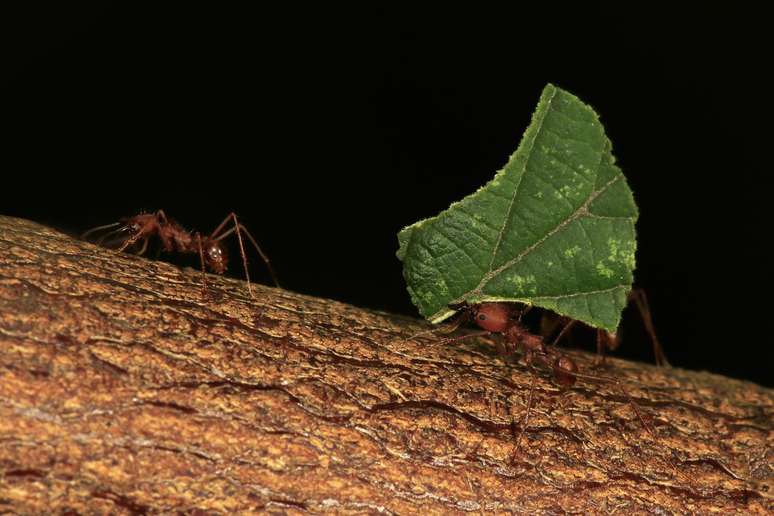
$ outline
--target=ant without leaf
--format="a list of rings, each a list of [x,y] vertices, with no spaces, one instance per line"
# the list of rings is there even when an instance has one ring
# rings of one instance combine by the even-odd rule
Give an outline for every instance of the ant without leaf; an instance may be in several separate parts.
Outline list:
[[[161,242],[163,250],[171,252],[198,254],[201,262],[203,284],[206,284],[205,268],[217,274],[224,274],[228,264],[228,255],[221,242],[232,233],[236,233],[249,292],[253,296],[247,264],[247,260],[242,237],[243,232],[255,248],[265,263],[275,285],[280,287],[267,255],[261,249],[249,231],[239,222],[235,213],[231,212],[211,234],[207,235],[189,231],[173,220],[168,218],[162,209],[153,213],[143,213],[122,219],[118,222],[92,228],[82,235],[83,239],[96,232],[116,228],[101,236],[96,242],[101,245],[109,236],[119,235],[124,239],[117,251],[121,252],[140,242],[143,244],[136,254],[141,255],[147,250],[149,239],[155,235]],[[233,226],[224,232],[229,222],[233,222]]]
[[[461,340],[467,338],[497,334],[503,338],[495,342],[499,352],[505,356],[510,356],[520,351],[532,373],[532,380],[527,407],[516,444],[518,450],[520,442],[529,422],[529,418],[533,403],[536,377],[534,369],[535,364],[551,371],[555,381],[563,388],[568,389],[580,378],[610,383],[614,384],[628,401],[644,428],[652,435],[653,431],[642,415],[638,407],[616,379],[580,373],[577,365],[573,359],[560,352],[555,345],[570,325],[566,325],[550,345],[546,345],[543,338],[530,332],[521,322],[522,315],[528,310],[511,303],[493,302],[470,305],[463,302],[449,307],[461,314],[460,320],[454,325],[456,329],[464,319],[472,319],[482,331],[447,339],[451,341]]]

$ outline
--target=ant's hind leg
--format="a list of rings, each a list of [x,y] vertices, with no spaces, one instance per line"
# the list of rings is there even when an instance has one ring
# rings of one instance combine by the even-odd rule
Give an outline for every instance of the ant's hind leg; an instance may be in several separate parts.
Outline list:
[[[616,336],[614,340],[610,333],[601,329],[596,329],[596,342],[597,356],[595,359],[595,366],[602,366],[606,365],[606,349],[615,349],[618,345],[618,340]]]
[[[663,348],[657,336],[653,322],[649,305],[645,291],[640,288],[635,288],[629,294],[629,301],[634,300],[646,330],[650,337],[655,357],[656,365],[669,367],[670,365],[668,361]]]
[[[213,232],[209,237],[216,241],[220,241],[234,232],[236,232],[246,278],[250,295],[253,296],[247,264],[247,260],[242,237],[242,231],[245,234],[263,260],[276,287],[280,286],[278,280],[268,257],[262,250],[247,228],[239,222],[235,213],[231,212],[217,228]],[[227,231],[221,234],[223,229],[230,220],[233,221],[234,226]]]
[[[206,283],[206,277],[205,262],[202,241],[201,235],[197,233],[196,235],[198,251],[200,259],[201,264],[202,292],[202,297],[206,297],[207,288]]]

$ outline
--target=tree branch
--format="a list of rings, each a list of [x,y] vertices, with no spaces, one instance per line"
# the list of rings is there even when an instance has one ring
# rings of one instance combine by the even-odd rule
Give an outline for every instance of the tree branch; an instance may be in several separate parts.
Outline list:
[[[613,368],[600,374],[617,376],[655,429],[650,435],[615,385],[582,380],[564,394],[546,377],[538,376],[531,419],[517,451],[515,445],[533,377],[524,365],[504,363],[487,342],[472,340],[450,345],[431,335],[407,339],[428,326],[417,321],[260,286],[251,300],[243,282],[209,275],[204,293],[198,272],[93,246],[27,221],[0,217],[0,507],[26,513],[74,511],[132,513],[204,510],[227,513],[239,511],[436,513],[510,511],[525,513],[675,512],[763,513],[773,510],[772,438],[774,397],[769,389],[714,375],[612,360]],[[593,370],[593,355],[569,352],[584,371]]]

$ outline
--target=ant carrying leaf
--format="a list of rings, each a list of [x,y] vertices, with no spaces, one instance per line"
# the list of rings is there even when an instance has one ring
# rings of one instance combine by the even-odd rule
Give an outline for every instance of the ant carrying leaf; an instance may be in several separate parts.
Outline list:
[[[632,296],[652,337],[657,363],[667,363],[654,329],[644,294],[631,293],[636,250],[635,223],[639,214],[630,189],[611,151],[612,146],[594,110],[574,96],[550,84],[545,87],[530,124],[513,156],[489,183],[436,216],[418,222],[399,231],[397,256],[403,263],[403,273],[411,299],[425,318],[436,324],[458,313],[457,327],[465,318],[473,321],[482,331],[449,340],[492,334],[502,355],[520,353],[533,375],[522,431],[526,428],[534,398],[536,370],[547,370],[561,387],[568,388],[579,378],[616,385],[648,432],[653,432],[638,408],[617,379],[578,372],[577,363],[555,346],[578,322],[597,329],[598,352],[618,347],[617,331],[623,310]],[[521,320],[527,306],[541,308],[556,316],[547,316],[544,330],[554,336],[552,345],[546,345],[543,338],[530,332]]]
[[[461,322],[467,320],[475,323],[482,331],[455,337],[446,338],[446,342],[457,341],[473,337],[496,336],[495,345],[502,356],[510,358],[519,353],[530,370],[532,379],[526,412],[520,425],[521,429],[516,444],[517,451],[529,421],[530,413],[533,407],[536,373],[536,366],[550,372],[555,382],[563,389],[570,389],[579,378],[611,384],[615,386],[628,402],[639,420],[648,433],[653,435],[653,431],[636,404],[616,378],[581,373],[577,364],[573,359],[560,351],[557,345],[565,330],[561,331],[548,346],[542,337],[534,334],[522,323],[522,317],[530,309],[519,304],[494,302],[471,305],[463,302],[449,307],[457,312],[457,322],[452,325],[457,328]]]
[[[275,285],[279,288],[279,283],[267,255],[262,250],[255,239],[245,226],[241,224],[234,212],[229,213],[216,229],[208,235],[203,235],[199,232],[187,230],[173,220],[167,217],[163,210],[159,210],[154,213],[143,213],[122,219],[118,222],[92,228],[82,235],[83,239],[103,231],[110,230],[99,237],[96,242],[101,245],[107,241],[118,239],[121,243],[118,247],[119,252],[141,245],[135,254],[141,255],[147,250],[149,241],[153,237],[158,238],[164,251],[188,254],[198,254],[201,264],[203,286],[206,285],[205,268],[221,276],[226,271],[228,263],[228,255],[222,241],[234,233],[237,237],[249,293],[253,296],[246,256],[242,235],[244,234],[263,260]]]
[[[636,245],[634,225],[638,214],[631,191],[611,152],[611,145],[595,112],[574,96],[549,84],[544,90],[532,121],[516,151],[502,170],[485,186],[436,216],[418,222],[400,231],[397,256],[403,263],[403,272],[412,300],[424,317],[437,324],[454,314],[448,305],[458,303],[517,302],[550,310],[560,315],[612,332],[616,331],[632,285]]]

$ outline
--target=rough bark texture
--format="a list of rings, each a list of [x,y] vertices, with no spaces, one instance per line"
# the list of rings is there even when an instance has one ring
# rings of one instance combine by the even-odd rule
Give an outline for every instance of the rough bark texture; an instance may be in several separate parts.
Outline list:
[[[717,512],[764,513],[773,510],[772,437],[773,391],[714,375],[612,360],[611,373],[620,378],[656,431],[650,436],[615,386],[580,380],[572,390],[562,393],[547,377],[538,376],[533,411],[519,450],[514,446],[532,378],[523,365],[504,363],[486,341],[464,341],[450,346],[432,335],[408,341],[425,323],[257,285],[255,299],[250,298],[243,282],[209,275],[204,296],[199,272],[96,247],[26,221],[0,217],[0,508],[21,512],[148,513],[203,510],[212,511],[443,513],[472,512],[563,513]],[[573,352],[582,369],[592,368],[593,355]]]

